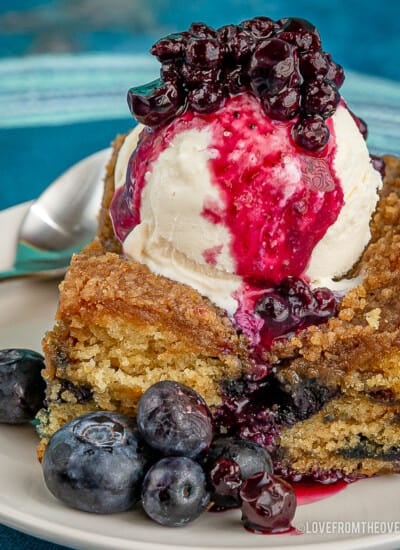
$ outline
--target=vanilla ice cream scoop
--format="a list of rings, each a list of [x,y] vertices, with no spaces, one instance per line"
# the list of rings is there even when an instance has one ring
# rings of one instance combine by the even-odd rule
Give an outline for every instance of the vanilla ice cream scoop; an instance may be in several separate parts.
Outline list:
[[[191,286],[232,315],[237,311],[242,289],[269,287],[289,276],[305,278],[313,286],[335,286],[333,280],[342,277],[356,263],[370,238],[369,223],[378,198],[381,177],[371,164],[367,148],[352,115],[342,100],[333,116],[326,120],[331,135],[323,151],[315,155],[303,150],[291,138],[291,122],[270,119],[263,111],[260,102],[251,94],[244,93],[228,99],[223,109],[211,114],[199,114],[188,111],[156,131],[143,129],[137,146],[138,129],[128,137],[118,159],[116,173],[117,189],[111,210],[116,233],[123,243],[124,252],[131,258],[147,265],[154,272]]]

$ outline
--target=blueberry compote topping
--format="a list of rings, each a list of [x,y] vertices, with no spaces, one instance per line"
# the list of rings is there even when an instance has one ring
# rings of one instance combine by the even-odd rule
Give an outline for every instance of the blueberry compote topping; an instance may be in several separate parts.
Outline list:
[[[294,141],[301,147],[309,151],[317,151],[325,147],[329,132],[324,120],[333,114],[340,100],[338,89],[343,84],[344,76],[342,67],[334,62],[329,54],[323,51],[318,31],[310,22],[299,18],[285,18],[275,21],[267,17],[257,17],[237,25],[226,25],[216,30],[203,23],[193,23],[187,31],[166,36],[152,46],[151,51],[161,63],[160,78],[146,86],[132,89],[128,91],[128,103],[131,111],[137,120],[150,127],[157,127],[178,116],[187,109],[201,113],[211,113],[221,108],[228,97],[246,91],[253,93],[260,101],[266,114],[273,119],[286,120],[298,119],[292,134]]]
[[[255,303],[255,313],[264,321],[260,331],[261,341],[264,347],[269,347],[275,338],[295,332],[310,325],[318,325],[336,314],[338,305],[338,300],[332,291],[327,288],[317,288],[312,290],[304,280],[293,277],[287,277],[278,285],[265,291]]]

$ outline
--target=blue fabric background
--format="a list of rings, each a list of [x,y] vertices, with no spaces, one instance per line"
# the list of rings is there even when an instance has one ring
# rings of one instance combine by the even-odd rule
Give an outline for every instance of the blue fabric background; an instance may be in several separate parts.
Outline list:
[[[195,2],[172,0],[112,0],[3,0],[0,4],[0,59],[15,58],[15,68],[19,60],[33,55],[94,53],[135,54],[146,53],[153,42],[161,35],[186,28],[192,21],[203,20],[214,26],[240,21],[258,15],[267,15],[273,18],[295,15],[307,18],[317,25],[323,38],[325,49],[347,69],[390,80],[398,84],[399,94],[394,100],[400,113],[400,34],[399,30],[400,4],[399,0],[384,0],[380,2],[360,0],[339,0],[326,2],[319,0],[202,0]],[[106,114],[96,120],[77,120],[67,123],[39,123],[23,125],[0,125],[0,209],[35,197],[62,171],[73,163],[91,153],[108,146],[115,134],[128,130],[133,124],[127,109],[126,116],[111,118]],[[57,550],[61,547],[0,526],[0,549]],[[0,84],[0,102],[6,92],[7,82]],[[24,110],[24,98],[19,107]]]

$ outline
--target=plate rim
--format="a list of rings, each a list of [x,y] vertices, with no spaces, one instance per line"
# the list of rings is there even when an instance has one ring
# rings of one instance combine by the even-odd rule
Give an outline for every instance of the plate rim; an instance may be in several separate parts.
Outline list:
[[[103,533],[95,533],[91,531],[85,531],[80,527],[72,527],[68,525],[62,525],[32,514],[21,511],[3,502],[0,494],[0,519],[3,524],[11,528],[37,538],[57,544],[90,549],[113,550],[117,547],[121,550],[234,550],[248,550],[262,548],[258,545],[252,546],[250,537],[248,545],[232,546],[227,545],[207,546],[185,546],[185,542],[178,544],[174,540],[171,544],[167,542],[151,541],[120,538]],[[270,550],[285,550],[292,549],[303,550],[315,546],[322,550],[331,550],[335,548],[352,550],[385,549],[399,547],[400,541],[400,532],[396,534],[381,534],[365,535],[355,538],[350,536],[340,539],[313,542],[309,537],[303,542],[291,544],[275,545],[274,543],[280,535],[270,535],[264,547]],[[16,220],[29,205],[33,201],[26,201],[0,211],[0,228],[5,217]],[[13,239],[13,231],[6,231],[5,246],[10,246]],[[27,285],[28,283],[21,281],[20,285]],[[168,530],[166,530],[166,539],[168,539]],[[0,457],[2,452],[0,448]]]

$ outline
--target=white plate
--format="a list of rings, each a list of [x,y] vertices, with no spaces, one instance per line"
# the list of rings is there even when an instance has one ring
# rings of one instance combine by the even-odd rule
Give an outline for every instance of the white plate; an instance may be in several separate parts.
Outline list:
[[[53,498],[44,485],[40,466],[35,457],[36,435],[31,426],[17,427],[0,425],[0,520],[5,524],[25,532],[50,541],[83,549],[134,550],[238,550],[295,548],[304,550],[315,545],[320,549],[391,549],[400,547],[400,475],[360,481],[351,485],[341,492],[318,502],[298,507],[294,523],[298,530],[305,526],[309,533],[264,536],[248,533],[241,525],[239,511],[216,514],[206,513],[196,522],[184,529],[171,529],[159,526],[137,511],[109,516],[98,516],[69,509]],[[45,330],[52,325],[57,301],[57,283],[53,281],[14,281],[0,284],[0,348],[15,347],[27,347],[40,351],[41,338]],[[0,268],[7,268],[12,260],[16,229],[27,205],[21,205],[0,213],[0,233],[2,237]]]

